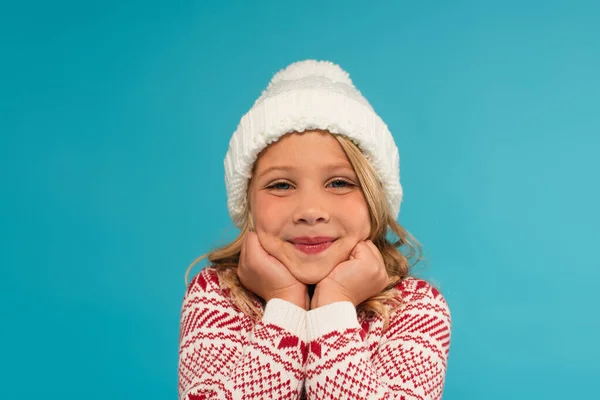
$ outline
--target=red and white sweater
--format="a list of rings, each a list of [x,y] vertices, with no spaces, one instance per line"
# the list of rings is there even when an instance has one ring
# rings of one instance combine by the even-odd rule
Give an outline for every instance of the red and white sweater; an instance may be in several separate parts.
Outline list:
[[[349,302],[339,302],[308,311],[281,299],[273,299],[266,304],[262,320],[256,323],[236,308],[220,288],[215,269],[207,266],[191,281],[184,296],[181,317],[179,363],[179,400],[220,399],[296,399],[304,397],[311,399],[385,399],[410,400],[441,399],[445,378],[450,340],[451,320],[448,305],[440,292],[423,280],[410,277],[398,284],[404,305],[390,316],[389,328],[383,333],[383,320],[378,317],[365,317]]]

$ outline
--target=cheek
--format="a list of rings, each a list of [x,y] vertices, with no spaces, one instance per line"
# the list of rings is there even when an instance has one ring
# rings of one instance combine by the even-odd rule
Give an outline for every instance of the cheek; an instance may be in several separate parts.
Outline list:
[[[258,194],[254,197],[252,205],[253,215],[255,227],[258,230],[262,230],[266,232],[272,232],[280,229],[282,225],[288,217],[286,210],[285,204],[282,199],[271,196]]]
[[[285,212],[279,205],[272,202],[262,202],[258,201],[257,207],[253,213],[254,227],[261,244],[266,251],[277,258],[279,253],[281,253],[283,245],[281,241],[281,234],[285,226],[286,216]]]
[[[277,236],[270,233],[261,229],[257,229],[256,232],[260,243],[266,252],[278,258],[278,253],[280,253],[281,244]]]
[[[353,237],[358,241],[367,239],[370,233],[371,225],[368,207],[362,195],[345,205],[342,216],[349,236]]]
[[[363,222],[361,226],[362,230],[361,231],[361,240],[366,240],[369,236],[371,232],[371,226],[369,213],[367,212],[363,218]]]

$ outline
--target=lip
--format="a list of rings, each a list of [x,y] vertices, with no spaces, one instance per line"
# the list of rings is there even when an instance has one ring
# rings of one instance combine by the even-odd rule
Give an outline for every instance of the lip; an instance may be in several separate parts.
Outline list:
[[[322,236],[320,237],[300,237],[292,238],[289,242],[297,249],[307,254],[317,254],[329,248],[336,238],[332,237],[326,237]]]
[[[310,237],[307,236],[303,237],[296,237],[289,240],[291,242],[295,244],[304,244],[308,245],[319,244],[336,240],[336,238],[334,237],[321,236],[315,237]]]

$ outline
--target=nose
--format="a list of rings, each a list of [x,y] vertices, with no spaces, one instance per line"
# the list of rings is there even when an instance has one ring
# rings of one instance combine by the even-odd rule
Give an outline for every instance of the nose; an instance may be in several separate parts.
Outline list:
[[[328,222],[330,218],[329,212],[328,212],[325,200],[319,198],[319,194],[314,193],[306,193],[299,197],[299,201],[294,212],[293,217],[294,222],[298,224],[304,224],[313,225],[320,223]]]

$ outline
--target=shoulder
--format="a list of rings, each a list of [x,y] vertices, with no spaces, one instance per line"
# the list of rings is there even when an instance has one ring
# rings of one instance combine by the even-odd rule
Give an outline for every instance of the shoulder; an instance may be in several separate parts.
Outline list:
[[[395,286],[401,298],[402,310],[418,310],[426,312],[436,313],[450,321],[450,310],[447,302],[440,290],[424,279],[413,277],[407,277]]]
[[[223,312],[239,312],[239,308],[233,303],[230,291],[222,287],[217,269],[213,266],[208,265],[204,268],[193,277],[187,287],[183,299],[183,311],[195,308],[217,309]]]
[[[192,279],[189,283],[186,290],[186,296],[187,296],[193,293],[199,293],[216,292],[220,291],[220,287],[219,278],[217,272],[215,268],[211,266],[208,266],[203,269],[196,275]]]
[[[396,288],[401,294],[404,301],[411,301],[420,300],[425,298],[433,300],[439,300],[445,302],[445,300],[441,292],[429,282],[423,279],[414,277],[407,277],[397,284]]]

